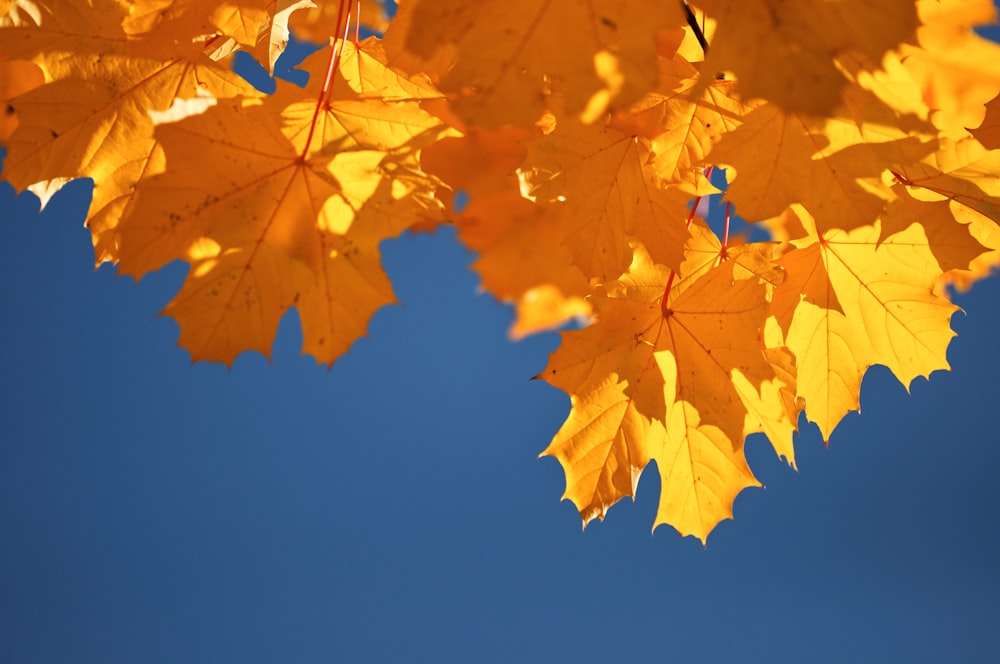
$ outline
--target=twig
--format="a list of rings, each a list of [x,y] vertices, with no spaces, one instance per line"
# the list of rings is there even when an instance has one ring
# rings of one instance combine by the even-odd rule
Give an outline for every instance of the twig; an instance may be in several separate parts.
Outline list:
[[[681,0],[681,4],[685,13],[688,25],[691,27],[698,42],[702,48],[705,55],[707,55],[709,47],[707,41],[694,13],[690,7],[687,0]]]

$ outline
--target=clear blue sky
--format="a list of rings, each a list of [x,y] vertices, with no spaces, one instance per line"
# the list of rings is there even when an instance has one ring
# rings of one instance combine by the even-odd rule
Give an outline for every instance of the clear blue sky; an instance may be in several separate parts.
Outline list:
[[[299,329],[292,315],[282,325],[270,364],[257,355],[243,355],[232,368],[188,362],[173,321],[156,315],[181,284],[185,267],[175,264],[137,284],[106,267],[94,272],[89,236],[81,226],[87,185],[76,182],[38,215],[37,202],[0,184],[0,404],[0,663],[334,662],[994,661],[1000,648],[1000,497],[997,486],[1000,448],[996,422],[1000,280],[990,279],[962,297],[949,356],[954,371],[916,382],[910,395],[882,368],[871,370],[863,386],[863,414],[848,416],[825,449],[815,428],[806,428],[796,443],[800,471],[793,472],[756,439],[748,444],[751,465],[767,489],[745,491],[705,547],[664,527],[650,535],[659,487],[655,470],[647,469],[635,504],[622,503],[583,533],[572,505],[559,502],[564,482],[557,461],[536,458],[568,413],[568,398],[532,377],[558,343],[552,333],[511,344],[504,335],[512,313],[477,291],[468,255],[447,231],[386,243],[385,262],[402,304],[378,313],[366,338],[329,371],[298,355]]]

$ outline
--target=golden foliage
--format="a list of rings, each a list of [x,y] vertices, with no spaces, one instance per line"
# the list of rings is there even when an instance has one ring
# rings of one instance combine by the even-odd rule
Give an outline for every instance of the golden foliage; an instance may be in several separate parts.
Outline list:
[[[448,222],[478,258],[474,264],[485,290],[516,306],[515,338],[577,319],[588,324],[566,332],[540,378],[570,395],[571,412],[546,450],[565,470],[567,497],[586,523],[635,490],[645,466],[655,460],[663,484],[656,520],[703,541],[755,479],[743,456],[746,436],[763,432],[778,454],[794,465],[793,439],[802,412],[828,439],[845,414],[858,408],[861,382],[871,364],[885,364],[903,384],[946,368],[953,306],[947,286],[968,287],[1000,262],[1000,48],[971,30],[996,18],[987,0],[780,3],[776,0],[478,2],[407,0],[391,20],[377,1],[312,3],[308,0],[67,0],[0,1],[0,140],[7,151],[2,176],[14,186],[48,196],[71,178],[91,178],[96,186],[88,216],[97,258],[137,278],[179,258],[192,266],[182,289],[167,307],[193,359],[230,363],[245,349],[268,355],[280,317],[294,306],[303,322],[303,351],[330,365],[364,334],[374,312],[395,298],[378,255],[381,240]],[[302,89],[279,81],[276,94],[262,95],[229,69],[230,54],[244,48],[270,69],[287,47],[289,30],[329,45],[305,61],[310,83]],[[728,209],[719,238],[700,217],[706,197],[718,195],[773,239],[754,243],[730,235]],[[387,34],[357,43],[358,24]]]

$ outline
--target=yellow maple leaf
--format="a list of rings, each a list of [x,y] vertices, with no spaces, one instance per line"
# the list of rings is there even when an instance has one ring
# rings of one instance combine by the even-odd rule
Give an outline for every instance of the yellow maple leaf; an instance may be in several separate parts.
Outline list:
[[[996,22],[996,9],[990,0],[921,0],[916,4],[922,23],[917,32],[917,44],[906,44],[901,51],[903,65],[916,84],[925,103],[934,110],[931,120],[950,138],[958,140],[964,135],[964,128],[978,126],[984,117],[983,105],[993,97],[1000,86],[1000,46],[975,34],[972,27]]]
[[[845,414],[858,409],[861,380],[868,367],[875,363],[887,366],[907,389],[915,378],[950,368],[945,353],[953,334],[949,320],[958,307],[931,291],[943,271],[922,227],[917,223],[882,240],[878,223],[848,231],[834,230],[824,232],[818,241],[804,240],[779,260],[787,275],[785,281],[775,289],[772,306],[775,317],[784,332],[784,341],[797,360],[797,394],[804,398],[806,416],[818,425],[825,441]]]
[[[700,95],[692,92],[699,80],[697,68],[688,58],[690,54],[684,47],[684,40],[690,38],[691,29],[664,31],[658,34],[657,47],[658,79],[653,89],[627,108],[616,110],[608,124],[624,134],[649,141],[650,155],[656,176],[663,182],[694,196],[705,194],[704,156],[721,135],[736,128],[749,108],[737,95],[733,81],[718,80],[712,82]]]
[[[898,164],[892,172],[896,181],[906,186],[911,195],[928,202],[949,201],[953,217],[968,226],[968,230],[978,242],[990,250],[974,259],[967,269],[959,268],[951,269],[944,279],[967,289],[975,281],[990,275],[995,267],[1000,264],[1000,182],[996,175],[1000,170],[1000,150],[987,150],[977,139],[968,136],[958,141],[941,139],[937,150],[920,161]]]
[[[642,471],[662,445],[666,412],[667,386],[653,358],[653,346],[642,337],[649,327],[657,325],[658,305],[619,299],[610,299],[600,304],[596,324],[579,331],[563,332],[561,345],[550,357],[548,366],[539,377],[570,395],[572,407],[569,415],[543,454],[557,457],[566,475],[566,490],[562,498],[573,501],[586,525],[594,517],[603,519],[609,507],[625,496],[633,496]]]
[[[888,206],[881,218],[881,236],[887,238],[904,231],[914,224],[919,224],[927,237],[927,246],[937,262],[942,272],[946,274],[967,270],[987,248],[973,234],[977,217],[982,216],[971,208],[955,200],[941,197],[935,200],[922,200],[913,196],[912,189],[897,183],[893,188],[897,195],[896,200]]]
[[[177,119],[206,105],[180,106],[177,100],[200,99],[208,103],[216,98],[256,94],[252,87],[237,75],[190,48],[193,40],[170,40],[177,48],[165,48],[155,27],[143,37],[129,40],[121,24],[127,17],[122,7],[103,5],[76,25],[69,11],[43,16],[40,25],[0,33],[0,42],[24,56],[34,58],[45,74],[47,83],[10,102],[19,117],[18,129],[4,142],[9,152],[2,176],[19,189],[54,180],[61,181],[79,177],[93,178],[95,186],[87,221],[93,232],[97,263],[116,260],[117,221],[132,206],[135,182],[163,170],[162,154],[154,136],[154,114],[175,110],[168,118]],[[146,57],[152,43],[163,49],[160,57]],[[76,3],[75,10],[84,13],[83,3]]]

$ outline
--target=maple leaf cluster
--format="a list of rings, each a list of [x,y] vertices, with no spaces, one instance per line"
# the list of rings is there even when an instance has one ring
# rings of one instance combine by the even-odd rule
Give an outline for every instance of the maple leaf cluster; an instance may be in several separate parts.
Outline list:
[[[87,216],[98,263],[111,262],[136,279],[177,259],[191,265],[185,283],[168,308],[193,359],[230,363],[244,350],[268,354],[280,319],[293,306],[302,320],[303,351],[330,365],[365,333],[372,314],[395,298],[380,261],[380,241],[450,223],[471,250],[485,290],[516,307],[515,337],[585,319],[589,325],[567,331],[539,377],[570,395],[572,410],[545,452],[562,463],[568,497],[586,523],[635,490],[642,470],[654,459],[663,483],[656,521],[704,540],[743,488],[757,484],[743,456],[746,436],[763,432],[780,455],[794,465],[792,439],[803,411],[827,439],[843,416],[857,408],[862,377],[872,364],[886,365],[904,385],[947,366],[952,305],[948,286],[969,287],[1000,260],[1000,47],[977,36],[972,27],[997,20],[988,0],[847,1],[707,0],[556,0],[546,3],[487,0],[406,0],[391,19],[377,2],[286,0],[0,0],[0,141],[7,151],[2,177],[45,201],[69,179],[92,178],[95,187]],[[278,80],[275,94],[264,95],[231,70],[235,52],[248,52],[272,73],[291,32],[328,45],[305,60],[309,81],[303,88]],[[714,233],[702,218],[707,198],[721,193],[728,207],[721,233]],[[729,231],[735,211],[771,237],[756,243]],[[360,24],[385,35],[358,40]]]

